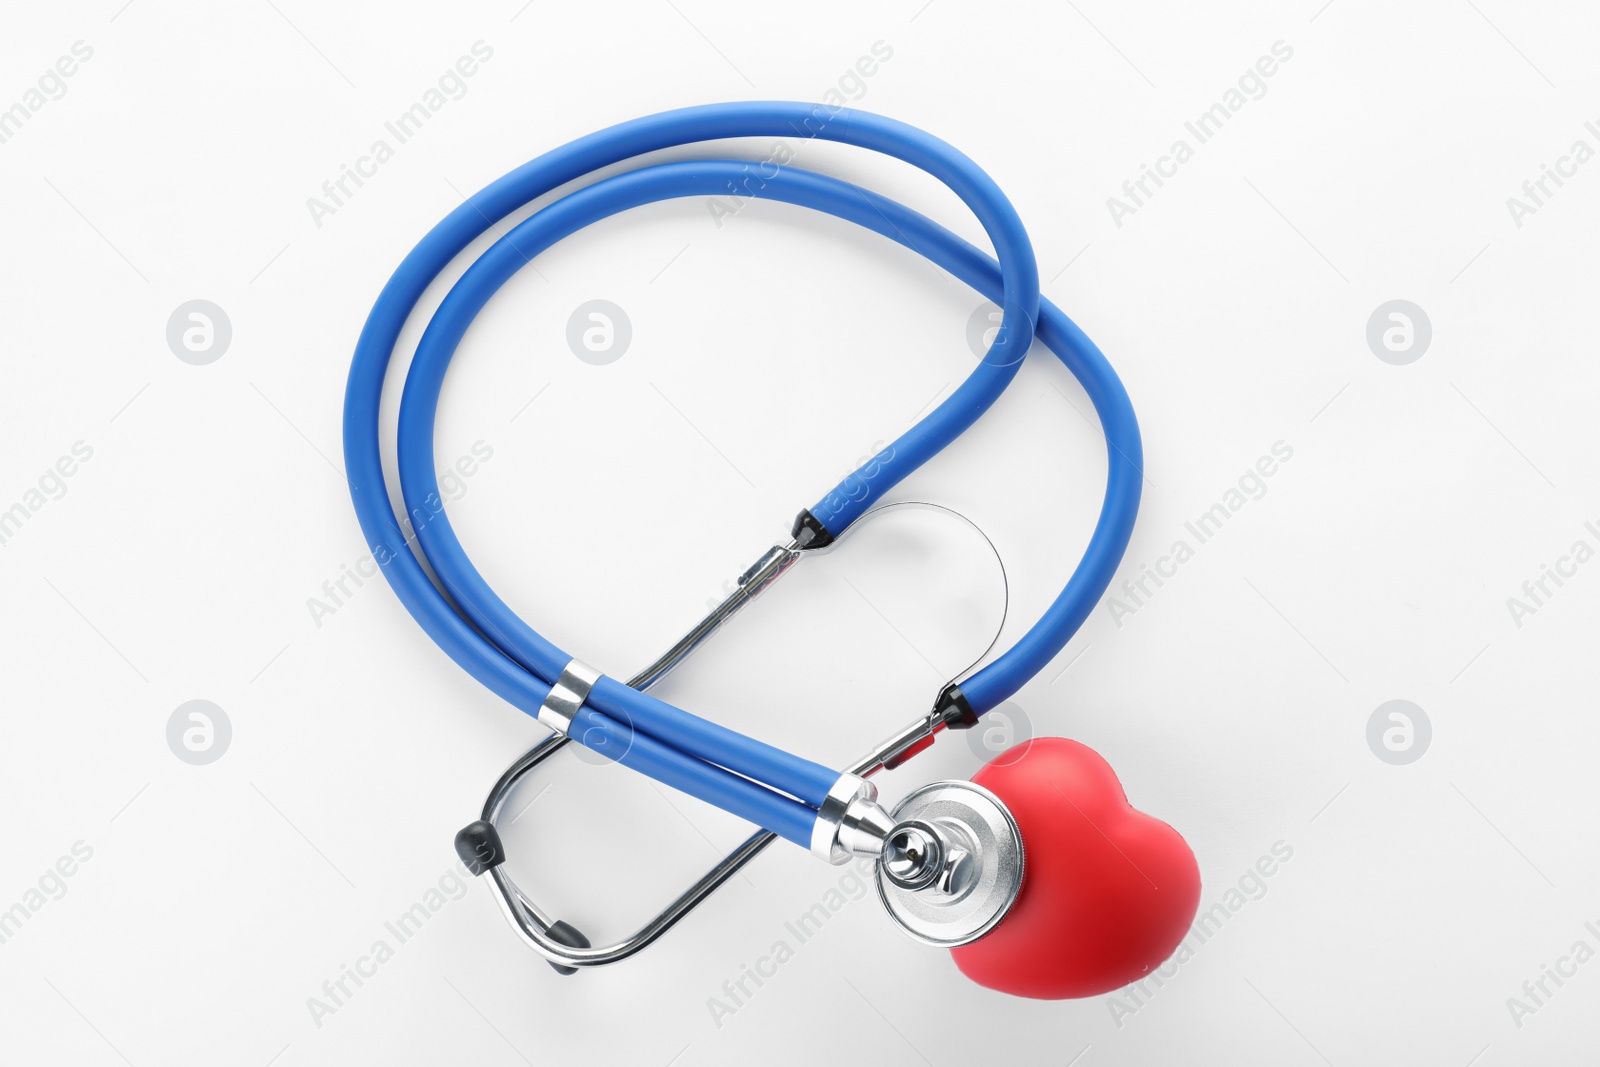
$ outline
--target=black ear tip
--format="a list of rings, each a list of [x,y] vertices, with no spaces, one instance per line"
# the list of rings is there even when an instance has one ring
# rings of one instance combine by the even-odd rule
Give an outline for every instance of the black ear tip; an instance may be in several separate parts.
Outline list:
[[[591,948],[589,940],[578,930],[563,920],[556,920],[547,931],[551,938],[566,946],[576,948]],[[578,969],[550,962],[550,966],[559,974],[570,975],[577,973]]]
[[[505,862],[506,856],[503,845],[494,826],[486,820],[478,820],[461,829],[455,837],[455,846],[458,857],[474,877],[479,876]],[[592,945],[583,934],[569,923],[558,920],[551,924],[547,932],[552,939],[565,946],[575,948],[588,948]],[[559,974],[570,975],[577,973],[577,969],[551,962],[550,966]]]
[[[502,843],[494,826],[485,820],[478,820],[463,828],[455,837],[455,847],[459,858],[473,876],[479,876],[504,862],[506,857]]]

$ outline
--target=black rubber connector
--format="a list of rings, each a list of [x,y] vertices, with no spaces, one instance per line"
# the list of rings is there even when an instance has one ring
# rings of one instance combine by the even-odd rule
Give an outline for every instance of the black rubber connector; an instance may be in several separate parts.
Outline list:
[[[835,540],[834,535],[806,508],[801,511],[794,521],[791,531],[792,536],[800,550],[824,548]]]
[[[935,710],[947,727],[954,730],[969,729],[977,725],[978,716],[956,683],[951,683],[940,694],[935,704]]]
[[[568,947],[577,948],[588,948],[592,945],[583,934],[565,921],[557,920],[548,928],[547,932],[551,938]],[[552,969],[561,975],[568,976],[577,973],[578,968],[561,965],[551,961],[547,961]]]
[[[457,854],[469,872],[476,877],[505,862],[506,853],[495,827],[487,821],[478,820],[461,829],[455,837],[455,846]]]

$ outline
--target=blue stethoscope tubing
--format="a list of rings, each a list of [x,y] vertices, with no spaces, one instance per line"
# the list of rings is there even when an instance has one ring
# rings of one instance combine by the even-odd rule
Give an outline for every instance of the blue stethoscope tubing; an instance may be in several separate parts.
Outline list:
[[[667,198],[740,192],[824,211],[878,232],[929,258],[1001,305],[1003,323],[993,345],[968,379],[928,416],[840,484],[810,511],[835,536],[975,421],[1010,383],[1035,333],[1084,385],[1107,438],[1108,482],[1101,514],[1077,571],[1041,618],[1011,649],[961,683],[961,693],[980,716],[1012,695],[1064,647],[1106,589],[1128,543],[1139,501],[1142,455],[1137,423],[1124,387],[1100,351],[1056,306],[1040,299],[1031,245],[1016,213],[995,184],[968,157],[918,129],[868,113],[778,101],[691,107],[623,123],[547,153],[484,188],[440,222],[407,256],[378,297],[358,343],[348,382],[344,428],[347,473],[362,530],[389,582],[420,625],[460,665],[508,702],[534,715],[570,658],[527,625],[493,592],[467,557],[442,508],[433,462],[434,421],[447,365],[473,318],[504,282],[542,250],[589,224],[632,207]],[[651,166],[599,181],[562,197],[523,220],[475,261],[446,295],[419,342],[402,394],[398,439],[399,481],[417,545],[444,588],[435,585],[410,549],[384,487],[378,411],[387,367],[404,324],[427,287],[464,248],[496,222],[532,200],[596,169],[651,151],[704,140],[760,136],[815,136],[892,154],[940,178],[972,208],[994,244],[998,261],[911,209],[846,182],[786,166],[751,180],[752,163],[713,160]],[[604,676],[595,685],[570,731],[575,740],[806,847],[818,809],[840,772],[744,736]]]

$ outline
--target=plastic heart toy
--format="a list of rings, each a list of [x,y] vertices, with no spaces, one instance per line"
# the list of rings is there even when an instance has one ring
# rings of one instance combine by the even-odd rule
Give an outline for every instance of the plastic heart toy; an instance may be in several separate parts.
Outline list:
[[[1199,871],[1191,849],[1174,828],[1131,807],[1115,772],[1099,754],[1076,741],[1044,737],[1014,747],[985,766],[972,780],[998,796],[1014,815],[1026,854],[1021,891],[1004,920],[981,940],[950,950],[960,971],[979,984],[1008,994],[1041,999],[1086,997],[1117,989],[1149,973],[1175,951],[1196,916],[1200,887]]]

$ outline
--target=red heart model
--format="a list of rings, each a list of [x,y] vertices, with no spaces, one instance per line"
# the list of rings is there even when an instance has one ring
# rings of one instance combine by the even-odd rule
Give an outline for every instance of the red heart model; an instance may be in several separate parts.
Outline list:
[[[976,942],[951,950],[958,968],[976,983],[1008,994],[1039,999],[1077,998],[1110,992],[1147,974],[1173,953],[1195,918],[1201,884],[1192,849],[1172,827],[1131,807],[1116,773],[1098,753],[1074,740],[1042,737],[1012,748],[983,768],[972,780],[997,795],[1016,818],[1025,850],[1024,882],[1012,909],[994,930]]]

